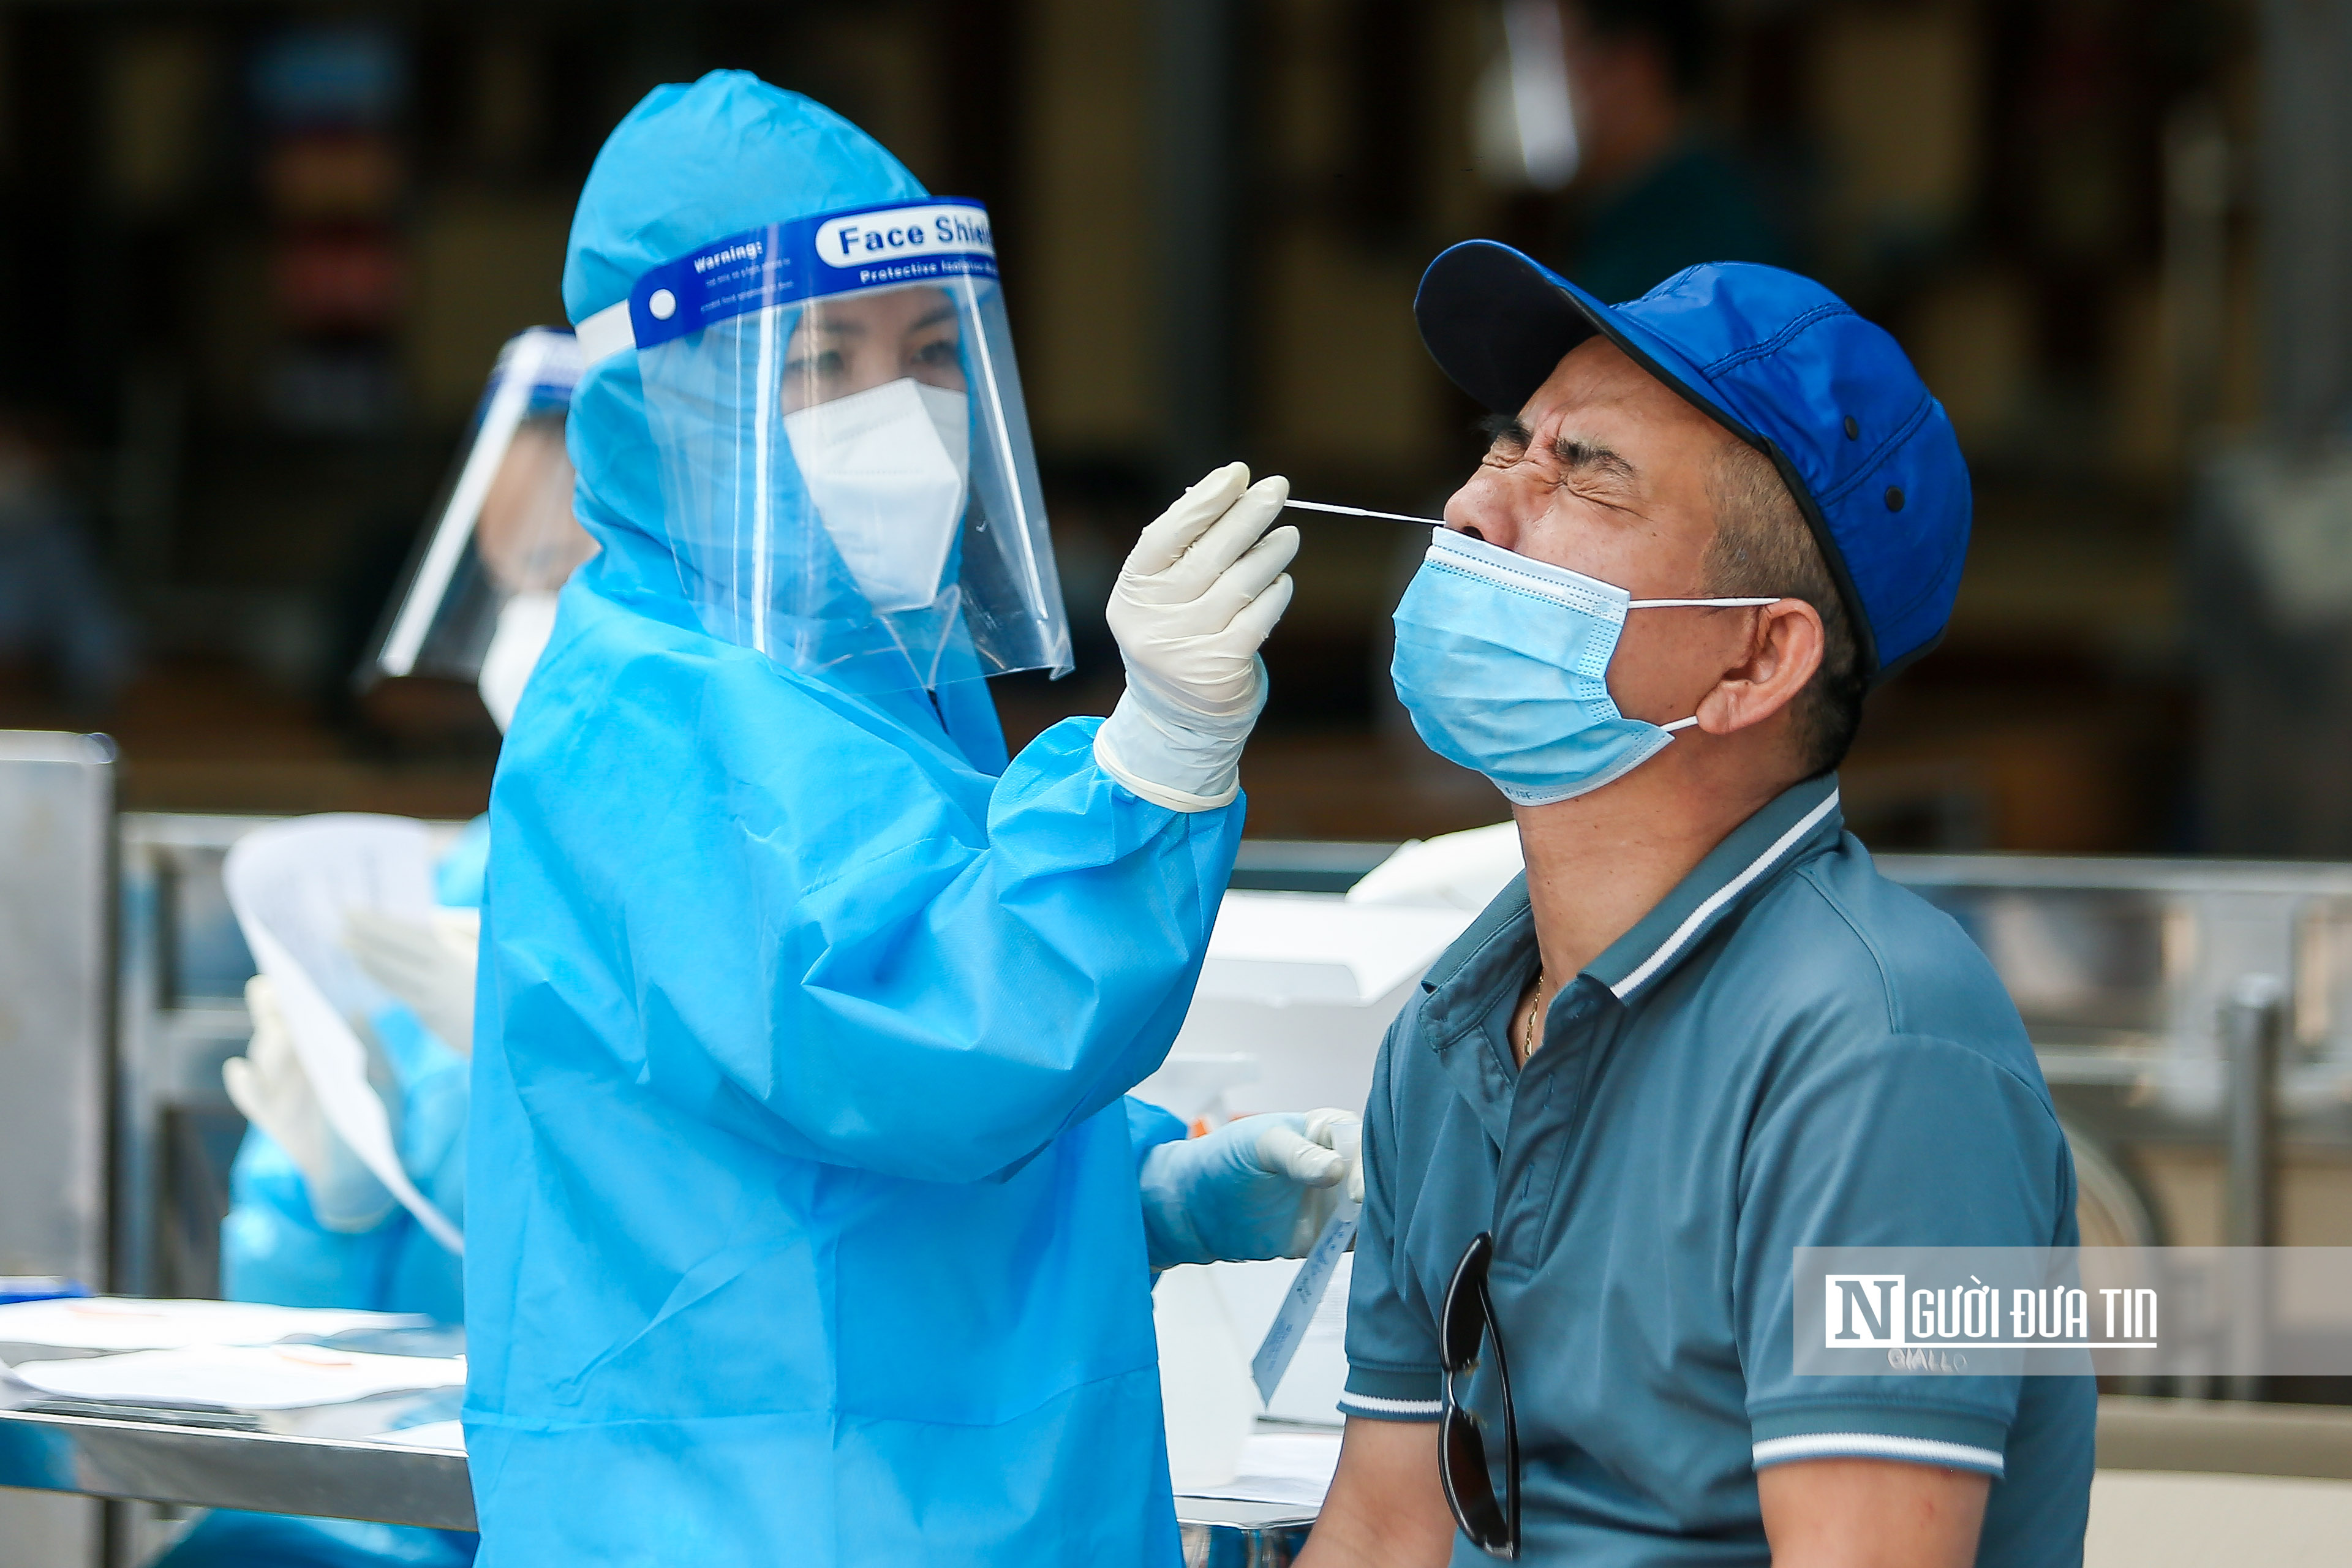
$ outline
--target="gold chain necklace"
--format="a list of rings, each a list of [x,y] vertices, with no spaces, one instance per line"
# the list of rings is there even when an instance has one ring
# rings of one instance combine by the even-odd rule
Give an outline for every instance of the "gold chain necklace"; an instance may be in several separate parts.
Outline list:
[[[1536,1046],[1537,1027],[1542,1013],[1544,973],[1540,965],[1535,983],[1535,995],[1524,1033],[1521,1058],[1523,1063],[1531,1058]]]

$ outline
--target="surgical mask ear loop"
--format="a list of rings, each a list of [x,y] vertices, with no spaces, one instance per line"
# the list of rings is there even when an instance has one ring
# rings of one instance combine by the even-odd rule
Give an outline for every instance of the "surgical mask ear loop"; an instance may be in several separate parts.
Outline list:
[[[1747,607],[1769,605],[1780,602],[1779,597],[1742,597],[1738,598],[1703,598],[1630,600],[1627,609],[1662,607]],[[1669,735],[1697,724],[1700,718],[1695,714],[1685,719],[1659,725],[1659,729]]]
[[[1780,596],[1769,597],[1679,598],[1629,600],[1626,608],[1631,609],[1663,607],[1748,607],[1769,605],[1780,602]]]

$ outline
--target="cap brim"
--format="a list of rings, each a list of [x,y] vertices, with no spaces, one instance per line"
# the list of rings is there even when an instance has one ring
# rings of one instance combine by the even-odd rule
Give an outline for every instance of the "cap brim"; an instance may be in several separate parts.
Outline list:
[[[1416,294],[1414,310],[1424,345],[1448,378],[1493,413],[1516,416],[1569,353],[1595,335],[1608,339],[1650,374],[1773,462],[1813,534],[1846,609],[1866,682],[1883,678],[1874,633],[1834,537],[1814,496],[1784,451],[1714,396],[1698,367],[1648,329],[1512,247],[1492,240],[1470,240],[1450,247],[1429,265]]]
[[[1734,434],[1764,450],[1766,440],[1706,391],[1704,377],[1676,350],[1601,300],[1512,247],[1489,240],[1471,240],[1453,246],[1430,263],[1414,300],[1416,319],[1425,345],[1442,370],[1461,388],[1495,413],[1516,415],[1570,351],[1595,334],[1606,337],[1648,372]]]

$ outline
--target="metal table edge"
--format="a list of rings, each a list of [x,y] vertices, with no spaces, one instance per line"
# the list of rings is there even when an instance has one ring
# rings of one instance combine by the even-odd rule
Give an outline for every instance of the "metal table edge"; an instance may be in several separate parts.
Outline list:
[[[457,1450],[400,1447],[373,1439],[316,1436],[174,1425],[165,1422],[0,1409],[0,1486],[185,1506],[306,1514],[465,1531],[477,1528],[467,1457]],[[1206,1551],[1210,1560],[1268,1563],[1286,1561],[1317,1517],[1312,1507],[1179,1495],[1174,1500],[1180,1532],[1188,1543],[1188,1559]]]
[[[454,1450],[405,1447],[366,1439],[297,1436],[173,1425],[168,1423],[0,1409],[0,1486],[187,1506],[302,1514],[466,1531],[477,1528],[466,1456]]]

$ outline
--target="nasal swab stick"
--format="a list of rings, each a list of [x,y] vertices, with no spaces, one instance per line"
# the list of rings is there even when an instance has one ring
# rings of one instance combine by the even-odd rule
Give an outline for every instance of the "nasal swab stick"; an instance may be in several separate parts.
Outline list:
[[[1399,521],[1431,527],[1444,527],[1444,523],[1439,520],[1392,513],[1355,507],[1294,500],[1288,500],[1284,504],[1286,508]]]

